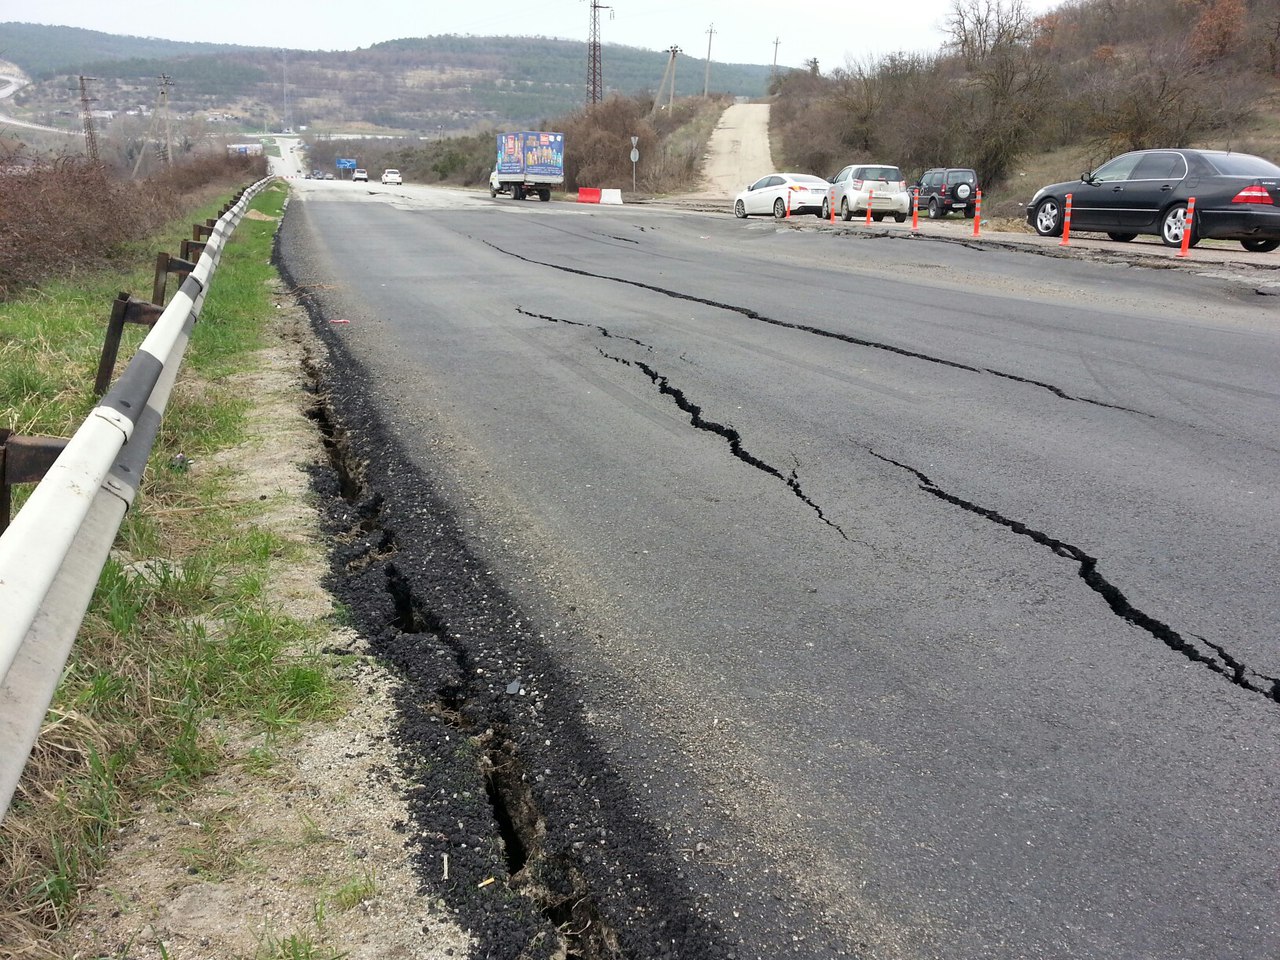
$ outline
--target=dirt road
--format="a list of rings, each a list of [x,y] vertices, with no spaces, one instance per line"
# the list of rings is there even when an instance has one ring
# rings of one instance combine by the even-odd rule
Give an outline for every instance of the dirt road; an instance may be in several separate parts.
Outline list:
[[[726,109],[710,139],[702,189],[689,196],[704,199],[721,199],[728,200],[750,183],[773,170],[769,139],[770,104],[740,103]]]

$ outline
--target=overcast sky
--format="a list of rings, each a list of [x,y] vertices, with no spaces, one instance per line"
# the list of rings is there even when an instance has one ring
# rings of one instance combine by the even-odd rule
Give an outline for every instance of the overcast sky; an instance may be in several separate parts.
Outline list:
[[[119,34],[297,49],[349,50],[392,39],[443,34],[502,35],[539,35],[587,41],[591,0],[351,0],[65,0],[0,0],[0,20],[73,26]],[[691,57],[706,57],[709,27],[714,24],[715,34],[710,37],[712,61],[767,64],[773,62],[775,38],[779,65],[798,66],[816,56],[823,72],[855,60],[899,50],[935,51],[943,40],[941,28],[951,0],[612,0],[613,9],[600,11],[602,41],[659,50],[678,44]],[[1026,0],[1026,7],[1037,13],[1058,5],[1057,0]]]

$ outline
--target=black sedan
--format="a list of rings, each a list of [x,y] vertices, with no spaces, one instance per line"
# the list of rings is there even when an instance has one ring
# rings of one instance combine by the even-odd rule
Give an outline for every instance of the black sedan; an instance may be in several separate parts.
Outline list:
[[[1139,234],[1158,234],[1167,246],[1181,245],[1189,197],[1196,199],[1189,243],[1192,247],[1203,238],[1238,240],[1247,251],[1267,252],[1280,248],[1280,166],[1261,158],[1243,153],[1186,149],[1137,150],[1112,159],[1078,180],[1041,187],[1027,206],[1027,222],[1042,236],[1061,236],[1067,196],[1071,196],[1071,230],[1102,231],[1115,241],[1127,242]]]

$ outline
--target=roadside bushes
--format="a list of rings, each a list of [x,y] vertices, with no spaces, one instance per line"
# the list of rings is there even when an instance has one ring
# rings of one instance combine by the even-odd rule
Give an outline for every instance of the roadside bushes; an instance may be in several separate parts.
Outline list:
[[[213,184],[223,188],[232,183],[242,183],[266,175],[264,159],[210,155],[192,159],[145,180],[131,182],[81,157],[27,161],[19,154],[12,152],[0,158],[0,301],[52,278],[66,278],[112,265],[134,256],[129,247],[179,215],[192,195]]]

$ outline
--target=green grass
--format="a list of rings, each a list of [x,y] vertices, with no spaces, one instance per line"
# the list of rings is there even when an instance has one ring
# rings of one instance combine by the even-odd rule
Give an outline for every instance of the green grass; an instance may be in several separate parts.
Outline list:
[[[342,695],[318,649],[328,622],[304,623],[281,614],[264,595],[273,564],[287,560],[296,548],[253,523],[252,507],[229,506],[230,468],[213,468],[207,461],[213,454],[243,441],[251,399],[235,380],[253,369],[266,338],[265,318],[275,315],[269,288],[274,220],[243,219],[227,244],[189,348],[138,498],[126,518],[79,635],[25,782],[0,829],[0,928],[17,930],[31,944],[53,935],[74,917],[79,892],[101,866],[110,837],[135,804],[148,798],[178,803],[205,777],[229,763],[215,731],[230,722],[257,733],[263,743],[240,769],[271,771],[271,740],[306,720],[334,715]],[[198,210],[138,253],[139,270],[125,275],[100,275],[51,286],[0,306],[0,423],[23,434],[69,436],[97,402],[91,390],[111,301],[121,289],[148,296],[155,249],[176,250],[189,225],[215,215],[221,199]],[[219,877],[241,866],[223,855],[217,836],[208,836],[188,851],[193,868]],[[286,195],[282,185],[260,193],[252,208],[278,218]],[[297,937],[275,944],[273,957],[319,956]],[[146,329],[126,329],[117,370],[133,355]],[[17,488],[16,508],[30,491]]]

